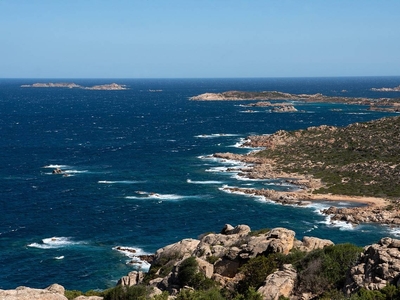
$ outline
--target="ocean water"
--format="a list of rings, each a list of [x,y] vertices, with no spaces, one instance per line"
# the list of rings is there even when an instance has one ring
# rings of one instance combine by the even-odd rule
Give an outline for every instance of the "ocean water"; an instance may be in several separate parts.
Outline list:
[[[14,288],[21,285],[42,288],[56,282],[70,289],[103,289],[113,286],[120,277],[135,269],[145,269],[149,266],[137,260],[131,252],[115,250],[118,246],[137,250],[136,254],[152,253],[161,247],[185,238],[195,238],[205,232],[220,231],[225,224],[248,224],[252,229],[284,227],[294,230],[298,239],[306,235],[332,239],[335,243],[351,242],[360,245],[370,244],[385,236],[396,237],[400,230],[384,226],[365,224],[356,227],[343,223],[330,224],[329,218],[320,214],[319,209],[332,205],[328,202],[316,203],[308,207],[294,207],[275,204],[265,199],[223,192],[223,186],[292,189],[287,183],[274,180],[254,181],[239,177],[235,171],[226,172],[227,168],[239,167],[238,163],[213,159],[209,155],[216,152],[245,153],[253,149],[239,147],[244,139],[250,134],[269,134],[281,129],[292,130],[325,124],[339,126],[376,119],[395,114],[367,111],[366,107],[340,104],[296,104],[299,113],[272,113],[266,108],[252,108],[253,113],[246,112],[245,101],[207,102],[188,101],[189,97],[206,92],[221,92],[229,90],[246,90],[251,91],[274,90],[292,93],[321,93],[329,95],[380,97],[399,97],[399,93],[382,93],[369,91],[373,87],[393,87],[400,84],[400,77],[363,77],[356,78],[187,79],[132,79],[70,80],[0,79],[0,269],[0,289]],[[22,83],[67,81],[87,86],[115,82],[128,85],[129,91],[100,91],[54,88],[20,88]],[[60,168],[70,176],[54,175],[51,170]],[[351,206],[351,203],[341,202],[340,206]]]

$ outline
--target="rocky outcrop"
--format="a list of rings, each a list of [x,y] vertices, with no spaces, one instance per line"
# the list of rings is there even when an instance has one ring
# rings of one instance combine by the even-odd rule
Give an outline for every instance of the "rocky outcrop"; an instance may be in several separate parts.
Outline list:
[[[36,289],[22,286],[17,288],[13,290],[0,290],[0,299],[3,300],[62,300],[68,300],[64,295],[65,290],[62,286],[57,284],[53,284],[45,289]]]
[[[240,267],[251,259],[261,255],[268,255],[274,253],[280,253],[287,255],[294,248],[308,251],[334,244],[331,241],[305,237],[302,241],[295,240],[295,232],[285,228],[274,228],[270,230],[264,230],[257,232],[252,232],[250,227],[246,225],[233,226],[227,223],[219,233],[210,233],[202,235],[199,239],[185,239],[157,250],[150,270],[157,275],[148,284],[157,291],[167,291],[174,296],[180,291],[179,270],[182,263],[186,258],[195,257],[197,265],[197,271],[203,273],[206,278],[210,278],[229,290],[233,290],[244,275],[240,271]],[[264,295],[271,293],[276,297],[289,295],[293,289],[296,273],[292,267],[288,265],[268,276],[261,290]],[[132,272],[118,280],[120,285],[131,286],[142,282],[143,274],[139,272]],[[171,270],[165,275],[165,269]]]
[[[325,248],[324,247],[335,245],[332,241],[326,239],[322,239],[314,237],[310,237],[304,236],[302,240],[303,241],[296,241],[295,246],[298,250],[306,252],[309,252],[313,250]]]
[[[331,221],[343,221],[354,224],[366,223],[370,223],[372,222],[376,223],[387,224],[400,225],[400,217],[399,212],[396,208],[391,210],[386,207],[365,207],[343,208],[331,207],[321,211],[323,213],[331,216]]]
[[[117,285],[126,286],[128,287],[140,284],[143,282],[144,274],[142,271],[133,271],[129,273],[127,274],[129,275],[124,276],[121,278],[119,280],[117,284]]]
[[[350,271],[350,273],[346,283],[346,293],[349,294],[361,288],[364,288],[370,290],[377,290],[383,288],[389,283],[394,285],[399,286],[400,282],[400,240],[386,237],[381,239],[379,243],[368,246],[366,246],[358,262]]]
[[[281,297],[289,297],[292,293],[295,286],[295,281],[298,274],[291,264],[287,264],[283,265],[282,269],[275,272],[267,276],[266,280],[263,285],[256,291],[262,295],[263,300],[277,300]]]
[[[279,105],[281,106],[277,106],[272,109],[272,112],[297,112],[298,110],[292,105]]]

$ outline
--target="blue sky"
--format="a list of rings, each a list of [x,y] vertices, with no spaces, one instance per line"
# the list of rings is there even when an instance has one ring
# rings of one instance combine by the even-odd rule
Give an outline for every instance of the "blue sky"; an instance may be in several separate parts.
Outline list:
[[[400,0],[331,0],[268,0],[117,0],[113,1],[87,0],[0,0],[0,78],[200,78],[231,77],[309,77],[332,76],[400,76]]]

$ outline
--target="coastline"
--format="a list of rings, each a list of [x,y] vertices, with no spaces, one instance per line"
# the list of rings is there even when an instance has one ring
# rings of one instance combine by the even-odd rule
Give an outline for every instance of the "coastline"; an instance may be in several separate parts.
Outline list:
[[[324,182],[310,174],[305,175],[295,172],[286,172],[282,170],[284,167],[278,158],[262,157],[256,155],[263,149],[246,154],[218,153],[213,154],[213,157],[224,160],[240,162],[246,164],[242,167],[234,170],[237,171],[239,176],[249,179],[279,179],[299,188],[289,191],[278,191],[270,189],[239,188],[237,187],[223,187],[222,190],[227,192],[251,195],[257,197],[263,197],[268,200],[284,205],[303,206],[309,205],[313,202],[332,201],[332,205],[327,209],[321,210],[321,213],[330,217],[330,222],[343,221],[354,226],[363,223],[376,223],[396,226],[400,226],[400,216],[397,202],[385,197],[379,197],[368,195],[350,195],[335,193],[319,193],[315,190],[326,188]],[[291,147],[283,131],[270,135],[251,137],[241,146],[259,148],[274,148],[280,146]],[[336,207],[335,202],[348,202],[358,204],[356,207],[346,208],[340,208]],[[329,131],[333,128],[326,127]],[[229,171],[233,170],[228,168]]]

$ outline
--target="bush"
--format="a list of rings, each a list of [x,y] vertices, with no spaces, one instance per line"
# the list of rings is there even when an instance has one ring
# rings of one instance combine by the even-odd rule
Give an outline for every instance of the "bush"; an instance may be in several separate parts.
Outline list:
[[[224,300],[226,299],[217,288],[213,288],[206,291],[195,291],[186,289],[182,289],[179,293],[176,298],[176,300]]]
[[[268,275],[274,272],[278,265],[277,259],[277,255],[273,254],[266,256],[259,256],[250,259],[247,263],[242,266],[239,270],[241,272],[245,275],[245,278],[238,283],[237,290],[240,294],[245,294],[251,287],[256,289],[260,287]]]
[[[141,285],[137,285],[137,286],[126,287],[118,286],[109,290],[106,291],[104,296],[104,300],[144,300],[148,299],[148,290],[145,286]]]
[[[297,289],[299,293],[310,292],[317,295],[322,295],[330,292],[333,290],[340,290],[343,286],[345,282],[347,272],[356,262],[362,250],[362,248],[349,244],[338,244],[340,245],[329,246],[322,249],[315,250],[306,255],[302,260],[295,264],[299,274],[298,276]]]

